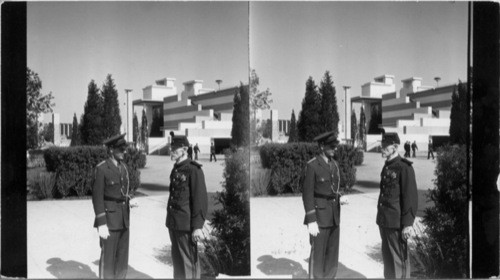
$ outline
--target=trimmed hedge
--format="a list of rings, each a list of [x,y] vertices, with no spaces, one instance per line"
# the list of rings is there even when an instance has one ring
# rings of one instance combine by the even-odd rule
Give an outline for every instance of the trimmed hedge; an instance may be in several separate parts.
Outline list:
[[[79,196],[83,196],[90,195],[95,177],[95,167],[101,162],[109,157],[106,148],[94,146],[76,146],[74,147],[53,147],[46,150],[44,156],[46,167],[48,172],[55,172],[56,176],[56,181],[55,183],[57,191],[56,197]],[[141,159],[142,153],[136,149],[128,147],[124,160],[129,173],[130,189],[132,193],[140,186],[140,174],[139,167],[145,160]]]
[[[27,168],[34,168],[41,167],[45,167],[44,154],[44,150],[28,150],[27,155]]]
[[[300,143],[274,144],[268,144],[261,146],[259,151],[262,165],[263,168],[271,170],[271,177],[268,189],[268,194],[273,195],[291,193],[302,193],[301,179],[304,175],[305,168],[308,161],[320,152],[318,144],[298,142]],[[356,149],[349,145],[339,145],[334,158],[339,162],[340,176],[341,178],[340,187],[342,191],[347,192],[351,189],[355,182],[356,170],[354,166],[354,159],[356,156]]]

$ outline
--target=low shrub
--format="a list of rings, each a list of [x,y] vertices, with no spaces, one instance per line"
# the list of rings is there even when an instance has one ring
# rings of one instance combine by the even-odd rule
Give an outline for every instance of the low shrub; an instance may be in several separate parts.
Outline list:
[[[222,208],[214,211],[211,223],[213,230],[212,234],[217,241],[208,249],[215,251],[209,254],[217,256],[218,263],[222,263],[227,266],[220,268],[222,273],[229,275],[250,275],[250,229],[249,186],[250,182],[249,173],[249,149],[243,150],[227,151],[225,157],[225,167],[223,175],[224,179],[222,192],[217,192],[216,197],[217,203],[222,205]]]
[[[204,248],[201,250],[200,257],[201,268],[202,274],[202,278],[211,278],[215,279],[219,274],[224,271],[228,271],[232,264],[232,258],[231,253],[227,245],[212,236],[209,237],[201,241],[201,246]]]
[[[267,194],[267,190],[269,187],[270,182],[271,178],[271,170],[269,169],[264,169],[259,167],[255,167],[255,169],[252,165],[251,170],[251,192],[252,196],[259,196]]]
[[[437,154],[437,160],[435,172],[436,178],[434,180],[435,188],[428,190],[427,197],[434,202],[434,206],[426,208],[424,211],[423,223],[427,226],[425,232],[428,236],[430,241],[427,245],[426,250],[429,255],[433,257],[434,262],[432,266],[427,268],[427,273],[429,277],[450,278],[461,278],[468,277],[468,217],[467,179],[466,177],[468,170],[466,162],[466,156],[467,154],[465,145],[457,146],[446,145],[438,149]]]
[[[27,153],[27,168],[34,168],[41,167],[45,167],[44,152],[43,150],[29,150]]]
[[[44,154],[47,170],[56,173],[56,181],[57,197],[78,196],[83,196],[90,195],[95,177],[95,168],[97,164],[105,160],[109,157],[105,147],[85,146],[77,146],[73,147],[55,147],[47,149]],[[130,190],[132,194],[140,185],[140,173],[139,169],[141,165],[145,165],[145,155],[141,152],[134,148],[128,147],[124,159],[129,174]]]
[[[305,173],[305,169],[307,162],[319,153],[319,148],[317,144],[311,143],[289,143],[285,144],[267,144],[260,147],[260,152],[262,167],[271,170],[271,177],[267,193],[273,195],[289,193],[293,193],[297,194],[302,193],[302,185],[301,180]],[[356,179],[356,169],[353,162],[357,152],[351,145],[339,145],[336,152],[335,157],[339,164],[340,178],[340,187],[342,191],[349,192],[354,184]]]
[[[52,172],[41,171],[43,172],[36,172],[28,173],[27,182],[28,180],[28,188],[30,193],[37,199],[41,199],[54,198],[55,190],[56,174]]]
[[[354,164],[355,166],[359,166],[363,164],[364,158],[364,152],[362,148],[358,147],[359,148],[355,148],[354,155]]]

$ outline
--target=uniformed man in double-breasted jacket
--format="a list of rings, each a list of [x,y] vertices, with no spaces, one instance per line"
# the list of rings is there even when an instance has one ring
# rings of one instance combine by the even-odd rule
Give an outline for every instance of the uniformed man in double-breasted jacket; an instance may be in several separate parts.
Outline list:
[[[378,225],[382,241],[382,253],[384,265],[384,278],[410,278],[410,265],[407,241],[410,236],[413,223],[415,219],[418,207],[418,197],[414,170],[411,161],[400,157],[397,151],[400,141],[397,133],[385,133],[382,137],[382,156],[387,159],[381,173],[380,191],[376,221]]]
[[[309,262],[309,278],[335,278],[338,266],[339,244],[339,236],[341,195],[339,191],[340,183],[340,173],[338,163],[333,159],[336,148],[339,143],[334,132],[326,132],[313,139],[318,142],[320,149],[320,154],[309,161],[306,166],[305,177],[303,181],[303,201],[306,214],[304,222],[308,229],[310,235],[311,251]]]
[[[126,165],[123,163],[124,155],[127,145],[124,139],[125,133],[109,138],[102,143],[108,148],[109,158],[97,165],[92,192],[92,199],[95,216],[94,226],[99,230],[101,253],[99,265],[99,277],[107,279],[125,279],[128,267],[129,243],[129,229],[130,205],[136,206],[136,202],[130,201],[130,196],[129,177]]]
[[[171,144],[171,158],[175,163],[170,175],[170,194],[167,206],[167,212],[166,225],[169,230],[170,239],[172,244],[172,256],[174,275],[174,279],[199,279],[201,275],[199,258],[197,248],[197,243],[203,236],[202,230],[207,214],[207,194],[204,174],[199,163],[188,158],[187,151],[189,143],[185,136],[176,136],[171,132],[172,139]]]

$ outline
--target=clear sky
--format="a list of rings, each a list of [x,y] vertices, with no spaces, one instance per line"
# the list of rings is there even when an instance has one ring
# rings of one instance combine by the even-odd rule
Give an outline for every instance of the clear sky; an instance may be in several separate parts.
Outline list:
[[[52,92],[56,104],[54,111],[60,114],[60,122],[72,122],[74,112],[80,121],[87,95],[87,86],[93,78],[100,89],[108,73],[112,75],[118,90],[122,123],[125,123],[126,103],[125,89],[133,89],[133,100],[141,98],[143,88],[154,83],[156,80],[167,77],[176,78],[176,87],[181,91],[185,81],[196,79],[203,80],[203,88],[218,88],[215,80],[222,79],[221,88],[239,85],[240,81],[248,83],[248,2],[76,2],[28,2],[27,25],[27,65],[40,76],[43,84],[42,93]]]
[[[351,86],[351,95],[355,96],[360,94],[362,85],[383,74],[390,74],[395,76],[397,90],[401,89],[401,80],[411,77],[421,77],[423,85],[435,86],[434,76],[442,77],[439,85],[455,83],[460,79],[464,81],[466,77],[467,25],[467,2],[461,2],[290,2],[251,2],[250,7],[250,62],[260,79],[260,90],[271,89],[273,101],[272,108],[279,109],[279,119],[289,119],[293,108],[298,117],[305,91],[305,82],[311,75],[318,86],[326,70],[331,72],[338,96],[343,93],[343,85]]]

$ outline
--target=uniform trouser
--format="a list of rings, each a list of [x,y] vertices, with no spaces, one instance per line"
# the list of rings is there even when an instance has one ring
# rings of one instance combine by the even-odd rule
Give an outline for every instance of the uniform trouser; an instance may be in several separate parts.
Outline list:
[[[340,231],[338,226],[332,226],[334,227],[323,228],[319,228],[319,234],[315,237],[310,236],[311,252],[309,262],[309,278],[334,278],[336,275],[338,267],[339,245],[339,235]]]
[[[198,153],[195,153],[195,160],[198,160]]]
[[[432,156],[433,160],[434,159],[434,155],[432,150],[429,150],[428,153],[428,160],[432,154]]]
[[[210,161],[212,161],[212,155],[213,157],[216,163],[216,161],[217,161],[215,153],[211,153],[210,156]]]
[[[400,278],[404,279],[406,278],[410,278],[410,263],[409,259],[407,241],[404,241],[402,237],[402,233],[401,229],[396,229],[379,227],[381,237],[382,241],[382,253],[384,265],[384,278],[389,279]]]
[[[109,230],[109,237],[106,239],[100,238],[101,254],[99,265],[99,278],[104,279],[125,279],[128,267],[129,245],[129,232],[128,228],[123,230]]]
[[[171,247],[173,267],[174,272],[173,279],[200,279],[201,273],[200,264],[197,249],[197,244],[192,241],[192,236],[190,231],[181,231],[173,230],[169,229],[169,233],[172,246]]]

